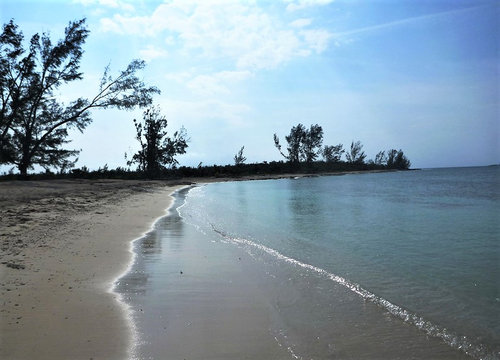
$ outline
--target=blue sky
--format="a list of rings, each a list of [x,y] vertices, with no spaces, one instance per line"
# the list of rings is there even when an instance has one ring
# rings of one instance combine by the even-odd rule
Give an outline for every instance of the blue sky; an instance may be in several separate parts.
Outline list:
[[[82,81],[62,89],[59,95],[63,101],[94,94],[105,66],[109,64],[116,74],[134,58],[146,59],[148,65],[141,75],[147,84],[157,86],[163,92],[154,99],[168,119],[171,132],[184,125],[191,139],[187,154],[179,157],[180,165],[228,164],[242,145],[249,162],[279,160],[280,156],[273,143],[273,133],[283,138],[296,123],[322,125],[325,135],[324,144],[349,144],[360,139],[369,158],[373,158],[378,151],[392,148],[403,149],[415,167],[486,165],[500,162],[499,137],[499,34],[500,2],[475,0],[286,0],[264,1],[193,0],[150,1],[101,0],[45,1],[3,0],[0,9],[2,24],[13,18],[28,38],[35,32],[50,32],[54,39],[60,38],[69,21],[86,17],[90,33],[81,67],[85,75]],[[137,149],[132,118],[142,118],[142,111],[96,111],[92,112],[94,121],[83,134],[73,133],[71,147],[82,150],[77,166],[125,166],[124,152],[131,153]]]

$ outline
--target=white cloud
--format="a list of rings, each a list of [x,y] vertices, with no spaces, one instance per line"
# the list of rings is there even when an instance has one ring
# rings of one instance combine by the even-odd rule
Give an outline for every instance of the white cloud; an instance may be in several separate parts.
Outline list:
[[[282,0],[286,3],[288,3],[287,8],[288,11],[294,11],[301,10],[305,8],[316,6],[320,6],[327,5],[333,2],[335,0]]]
[[[101,18],[101,30],[127,35],[146,36],[164,36],[166,46],[178,43],[183,51],[196,56],[229,61],[239,70],[255,70],[275,68],[297,57],[310,55],[313,51],[320,52],[326,48],[329,38],[327,29],[312,29],[305,31],[300,28],[310,24],[313,20],[301,19],[288,24],[269,14],[252,2],[237,2],[226,0],[209,1],[174,0],[158,6],[150,16],[125,16],[117,14],[110,18]],[[290,3],[299,6],[302,2]],[[322,2],[318,0],[314,3]]]
[[[308,18],[300,18],[290,23],[291,26],[297,28],[302,28],[307,26],[311,24],[312,23],[312,19]]]
[[[112,32],[117,33],[123,35],[130,35],[149,36],[154,34],[154,30],[150,30],[145,26],[147,22],[147,17],[131,17],[123,16],[119,14],[115,14],[112,18],[102,18],[100,21],[101,31],[108,32]]]
[[[193,78],[193,72],[189,71],[184,71],[180,72],[174,73],[169,73],[165,74],[165,79],[170,80],[172,80],[179,83],[183,83]]]
[[[143,59],[148,62],[157,58],[161,58],[166,57],[168,53],[166,50],[156,47],[152,45],[149,45],[145,48],[140,50],[139,53],[142,59]]]
[[[89,6],[95,3],[97,1],[93,0],[73,0],[73,3],[77,4],[81,4],[85,6]]]
[[[316,51],[317,53],[321,53],[326,49],[331,38],[332,34],[325,30],[319,29],[317,30],[304,30],[299,33],[304,37],[304,38],[309,47]]]
[[[187,87],[197,94],[202,95],[224,94],[230,93],[227,87],[223,86],[217,78],[213,76],[205,75],[199,75],[194,78],[187,83]]]
[[[190,134],[198,132],[205,133],[207,128],[212,128],[215,121],[227,126],[239,128],[246,126],[245,116],[251,109],[248,105],[239,103],[230,103],[218,100],[187,101],[181,100],[173,100],[167,99],[161,102],[162,109],[165,109],[166,117],[171,121],[174,126],[184,125]]]
[[[251,73],[248,71],[224,71],[209,75],[199,75],[187,82],[187,87],[197,94],[202,95],[229,94],[230,92],[231,86],[250,77]]]
[[[135,9],[133,5],[132,5],[130,1],[118,0],[73,0],[73,3],[77,3],[81,4],[85,6],[94,6],[96,5],[104,7],[116,9],[120,9],[129,12],[133,12]]]

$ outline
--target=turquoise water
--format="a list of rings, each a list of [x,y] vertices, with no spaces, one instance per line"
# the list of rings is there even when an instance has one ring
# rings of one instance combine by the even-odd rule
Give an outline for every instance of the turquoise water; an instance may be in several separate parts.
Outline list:
[[[336,345],[330,338],[342,336],[334,328],[341,322],[353,322],[366,328],[359,335],[362,341],[373,344],[380,343],[384,332],[392,332],[391,327],[403,322],[410,331],[400,343],[412,344],[411,337],[423,334],[475,358],[500,359],[500,334],[499,167],[483,167],[479,168],[459,168],[291,179],[218,183],[193,188],[183,196],[178,212],[182,220],[213,241],[220,241],[247,251],[270,277],[269,292],[277,314],[276,339],[295,349],[292,353],[298,358],[325,358],[339,349],[348,348],[347,340]],[[340,304],[357,302],[356,297],[375,309],[363,314],[356,307],[345,309],[344,318],[334,308],[343,309]],[[355,331],[344,329],[351,339],[355,337]],[[379,314],[386,320],[378,320]]]

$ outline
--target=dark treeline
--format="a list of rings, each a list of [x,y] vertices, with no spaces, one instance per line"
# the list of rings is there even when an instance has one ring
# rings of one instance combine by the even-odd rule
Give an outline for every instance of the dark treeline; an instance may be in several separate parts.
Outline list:
[[[343,161],[335,163],[323,161],[317,161],[310,163],[300,163],[296,164],[282,161],[267,162],[232,165],[218,165],[191,167],[183,166],[177,168],[163,169],[154,176],[149,176],[145,171],[127,169],[122,167],[111,169],[105,166],[96,170],[90,170],[86,167],[72,169],[68,171],[55,173],[50,171],[35,174],[31,174],[27,177],[32,180],[61,179],[143,179],[147,178],[158,179],[205,178],[203,177],[226,178],[238,178],[250,176],[268,176],[290,174],[321,174],[351,171],[390,170],[387,166],[372,163],[358,164],[353,164]],[[0,180],[10,180],[25,179],[20,174],[9,173],[0,177]]]
[[[235,177],[259,175],[304,174],[312,174],[331,173],[349,171],[384,170],[389,169],[384,165],[366,164],[361,165],[344,162],[333,163],[322,161],[318,161],[307,163],[294,163],[282,161],[271,161],[273,162],[252,163],[248,164],[217,166],[219,165],[196,167],[198,168],[188,167],[181,167],[172,171],[172,174],[185,177]]]

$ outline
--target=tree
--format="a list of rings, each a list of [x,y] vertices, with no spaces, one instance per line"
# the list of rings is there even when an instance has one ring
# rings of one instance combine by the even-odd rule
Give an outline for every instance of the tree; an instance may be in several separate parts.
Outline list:
[[[322,154],[324,161],[333,163],[337,163],[340,162],[342,154],[346,151],[343,150],[343,144],[339,144],[334,146],[332,145],[325,145],[322,151]]]
[[[305,130],[304,136],[302,140],[301,149],[302,160],[303,160],[309,163],[315,161],[322,149],[323,131],[322,127],[317,124],[315,125],[311,125],[309,130]]]
[[[388,153],[386,165],[388,168],[404,170],[410,168],[411,164],[411,163],[407,157],[406,157],[401,149],[399,151],[394,149],[392,149],[388,151]]]
[[[366,157],[366,154],[362,150],[363,146],[360,141],[356,141],[358,142],[352,142],[350,147],[350,151],[346,153],[346,157],[348,162],[352,164],[364,164],[364,161]]]
[[[387,158],[385,154],[385,151],[380,151],[378,154],[377,152],[374,163],[376,165],[385,165],[387,162]]]
[[[301,123],[291,128],[289,136],[284,137],[288,144],[287,149],[288,154],[283,153],[278,136],[274,133],[274,141],[275,145],[283,157],[285,157],[289,162],[296,163],[302,161],[311,162],[315,160],[321,151],[321,146],[323,138],[323,131],[321,126],[317,125],[311,125],[310,129],[306,129]]]
[[[136,72],[144,68],[144,61],[134,60],[116,77],[109,76],[109,65],[105,70],[96,95],[89,99],[80,97],[67,104],[58,101],[55,91],[63,85],[83,78],[83,73],[79,71],[80,63],[83,53],[82,48],[89,33],[85,25],[85,19],[68,23],[64,38],[53,44],[48,34],[36,34],[31,37],[29,49],[24,49],[22,44],[24,37],[13,20],[4,25],[0,40],[0,83],[1,87],[0,110],[0,163],[16,165],[22,176],[36,164],[46,169],[53,167],[65,169],[75,163],[70,159],[80,152],[75,150],[67,150],[62,147],[68,143],[68,130],[74,128],[82,132],[92,121],[90,110],[113,108],[129,110],[138,106],[143,107],[152,103],[152,95],[160,91],[154,87],[148,87],[136,76]]]
[[[284,154],[281,149],[281,145],[280,145],[278,136],[274,133],[274,139],[275,145],[278,149],[282,156],[286,158],[289,162],[296,163],[300,162],[300,150],[302,142],[306,132],[305,127],[299,123],[298,125],[292,128],[289,135],[284,138],[288,144],[287,150],[289,155]]]
[[[172,137],[169,137],[166,129],[168,124],[167,119],[161,113],[159,107],[151,106],[143,112],[143,123],[133,119],[137,134],[136,138],[140,143],[141,149],[132,156],[131,160],[126,163],[130,166],[134,163],[138,164],[138,170],[146,173],[150,178],[159,175],[161,171],[169,167],[175,167],[178,163],[174,156],[186,153],[189,141],[186,131],[183,127],[174,133]]]
[[[234,161],[236,166],[237,166],[244,163],[246,161],[246,157],[243,156],[244,146],[242,146],[240,150],[238,152],[234,157]]]
[[[386,166],[389,168],[394,168],[394,164],[397,154],[397,150],[393,149],[387,151]]]

